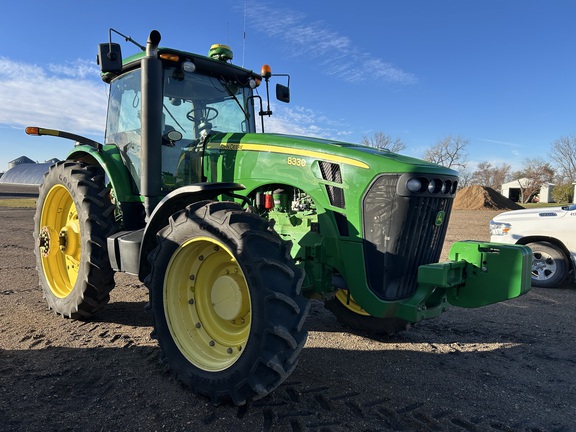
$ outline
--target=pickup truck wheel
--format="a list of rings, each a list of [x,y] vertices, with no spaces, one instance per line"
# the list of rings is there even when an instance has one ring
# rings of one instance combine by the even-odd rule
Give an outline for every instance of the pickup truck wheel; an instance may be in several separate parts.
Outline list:
[[[406,330],[408,326],[408,322],[399,318],[379,318],[372,316],[362,309],[360,305],[354,301],[351,295],[348,295],[348,291],[340,288],[336,293],[335,297],[325,302],[325,307],[333,313],[339,322],[353,329],[372,334],[380,334],[391,335]]]
[[[564,253],[560,248],[553,244],[548,242],[535,242],[526,244],[531,248],[533,253],[532,272],[532,285],[537,287],[548,288],[552,288],[557,286],[567,278],[569,268],[568,261]]]
[[[104,172],[99,166],[69,161],[64,161],[51,166],[40,187],[34,220],[34,230],[36,265],[39,277],[39,281],[49,308],[64,317],[76,319],[87,318],[109,302],[109,292],[114,288],[114,272],[110,265],[107,250],[106,237],[115,231],[114,207],[109,198],[110,190],[104,186]]]
[[[216,406],[225,400],[240,405],[268,394],[284,381],[296,367],[299,354],[305,344],[307,333],[303,326],[310,305],[300,292],[304,274],[295,265],[290,255],[290,244],[283,241],[262,218],[244,211],[238,205],[228,202],[199,202],[172,216],[168,225],[157,234],[158,247],[148,256],[153,268],[145,281],[150,290],[150,308],[153,316],[154,330],[152,336],[158,340],[163,356],[177,379],[197,393],[209,397]]]

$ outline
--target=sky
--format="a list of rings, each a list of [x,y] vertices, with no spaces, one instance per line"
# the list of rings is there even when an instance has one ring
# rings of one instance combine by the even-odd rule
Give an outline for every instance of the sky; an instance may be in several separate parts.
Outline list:
[[[156,29],[163,35],[160,45],[206,55],[213,42],[230,45],[234,52],[234,63],[259,72],[263,64],[270,64],[273,73],[290,74],[291,104],[272,101],[273,114],[265,131],[306,135],[358,143],[380,131],[407,144],[403,154],[421,158],[425,150],[451,134],[468,140],[469,170],[480,162],[507,163],[516,171],[527,157],[548,159],[553,141],[576,133],[575,111],[576,91],[576,2],[569,0],[358,0],[351,2],[296,0],[226,0],[204,3],[210,7],[199,8],[194,1],[162,3],[145,0],[107,3],[98,2],[20,0],[3,7],[0,56],[0,172],[7,170],[9,162],[24,155],[38,162],[65,158],[74,143],[60,138],[26,136],[25,126],[37,126],[63,130],[103,141],[108,86],[101,81],[96,60],[97,44],[108,41],[110,27],[144,45],[150,31]],[[139,49],[114,33],[111,40],[121,44],[124,56],[136,53]]]

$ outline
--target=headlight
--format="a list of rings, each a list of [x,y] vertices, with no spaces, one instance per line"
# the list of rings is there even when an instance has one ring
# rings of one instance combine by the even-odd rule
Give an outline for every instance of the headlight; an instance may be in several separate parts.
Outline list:
[[[192,73],[194,72],[196,68],[195,64],[191,61],[186,61],[182,63],[182,68],[185,72]]]
[[[493,236],[502,236],[507,235],[511,228],[511,224],[507,223],[496,222],[492,220],[491,222],[490,220],[490,234]]]
[[[441,190],[442,194],[446,194],[451,191],[452,182],[449,180],[445,180],[447,181],[443,182]]]
[[[421,191],[423,187],[421,180],[417,178],[412,178],[407,182],[406,187],[410,192],[421,192]]]

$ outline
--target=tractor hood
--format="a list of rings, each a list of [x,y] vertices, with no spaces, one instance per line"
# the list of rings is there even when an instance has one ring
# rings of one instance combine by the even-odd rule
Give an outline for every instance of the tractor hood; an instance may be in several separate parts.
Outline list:
[[[311,137],[268,133],[260,134],[215,133],[210,136],[207,146],[208,150],[251,151],[257,151],[284,154],[288,156],[320,159],[331,162],[354,166],[372,171],[404,173],[408,172],[419,173],[417,172],[457,176],[457,171],[425,161],[384,150],[357,144]]]

